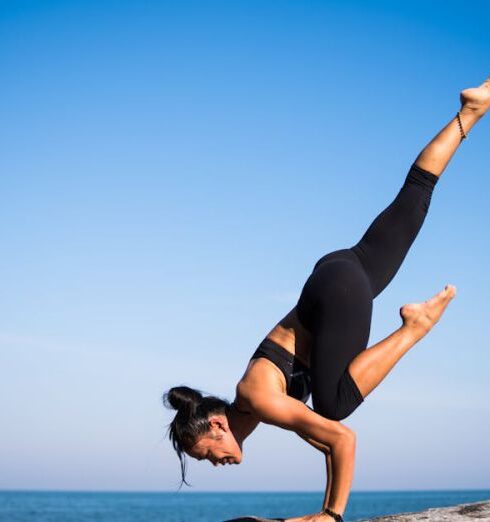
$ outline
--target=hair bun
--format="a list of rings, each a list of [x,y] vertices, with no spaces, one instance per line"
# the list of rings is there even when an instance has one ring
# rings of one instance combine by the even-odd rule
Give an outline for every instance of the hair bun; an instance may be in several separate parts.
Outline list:
[[[189,415],[193,415],[204,397],[199,391],[186,386],[172,387],[163,397],[163,401],[166,406],[174,409]]]

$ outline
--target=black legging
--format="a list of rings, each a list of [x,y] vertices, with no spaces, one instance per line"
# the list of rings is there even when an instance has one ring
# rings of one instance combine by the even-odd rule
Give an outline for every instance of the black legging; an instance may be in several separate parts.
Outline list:
[[[402,187],[393,202],[375,219],[359,242],[353,247],[332,252],[319,259],[304,286],[297,304],[298,317],[303,326],[312,333],[310,368],[313,409],[321,415],[334,420],[342,420],[353,412],[363,401],[362,395],[348,371],[348,365],[367,345],[369,337],[373,300],[390,282],[398,270],[423,223],[428,210],[433,189],[439,177],[413,164]]]

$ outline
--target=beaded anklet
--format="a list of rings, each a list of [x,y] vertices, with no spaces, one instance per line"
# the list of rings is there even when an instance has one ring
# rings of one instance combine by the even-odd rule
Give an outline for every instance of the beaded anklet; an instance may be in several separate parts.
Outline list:
[[[461,135],[461,141],[462,141],[468,137],[463,128],[460,117],[460,111],[458,111],[457,116],[458,123]]]

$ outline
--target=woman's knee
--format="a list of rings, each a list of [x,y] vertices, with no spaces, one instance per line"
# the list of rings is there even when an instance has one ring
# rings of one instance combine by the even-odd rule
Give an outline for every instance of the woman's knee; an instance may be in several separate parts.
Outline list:
[[[332,407],[318,407],[320,408],[315,407],[313,408],[315,412],[326,418],[330,420],[339,421],[343,420],[352,414],[359,405],[351,404],[346,405],[339,405]]]
[[[340,421],[344,419],[354,412],[362,403],[364,399],[354,380],[346,370],[339,382],[335,393],[321,393],[317,390],[313,389],[312,396],[313,407],[314,411],[327,418],[333,420]]]
[[[330,420],[338,420],[336,421],[342,420],[342,418],[338,418],[337,409],[335,405],[331,404],[327,404],[322,401],[314,400],[313,398],[313,410],[320,415]]]

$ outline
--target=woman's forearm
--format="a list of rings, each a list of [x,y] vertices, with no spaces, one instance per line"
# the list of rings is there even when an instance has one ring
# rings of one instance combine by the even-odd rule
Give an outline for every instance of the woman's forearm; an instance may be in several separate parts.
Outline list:
[[[339,441],[331,447],[331,489],[329,492],[328,503],[327,507],[342,515],[346,508],[352,484],[355,465],[355,453],[356,441],[355,434],[353,433]]]
[[[328,507],[339,514],[343,514],[348,501],[354,470],[356,436],[354,432],[339,422],[331,420],[320,415],[300,401],[282,393],[272,394],[263,395],[257,394],[250,400],[251,406],[262,422],[275,425],[298,433],[303,439],[314,441],[330,448],[332,456],[332,483]]]
[[[327,480],[326,489],[322,507],[324,510],[327,506],[328,508],[333,479],[332,474],[333,476],[332,469],[332,462],[331,455],[330,451],[325,453]]]
[[[350,492],[354,470],[356,437],[355,432],[348,430],[344,430],[334,441],[328,445],[313,438],[304,435],[299,432],[296,433],[307,442],[324,454],[326,463],[327,482],[322,507],[323,510],[327,507],[340,514],[344,514]],[[335,495],[332,493],[335,487]],[[289,522],[294,522],[294,518]]]
[[[312,446],[318,450],[324,455],[326,464],[326,470],[327,482],[325,494],[324,499],[322,505],[322,509],[328,507],[332,483],[332,469],[331,448],[325,444],[317,441],[309,437],[305,436],[300,433],[296,433]]]

